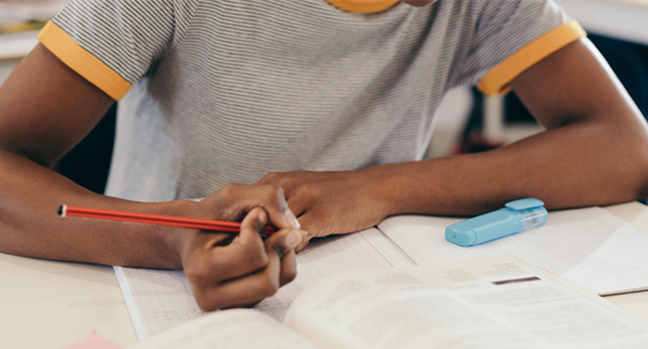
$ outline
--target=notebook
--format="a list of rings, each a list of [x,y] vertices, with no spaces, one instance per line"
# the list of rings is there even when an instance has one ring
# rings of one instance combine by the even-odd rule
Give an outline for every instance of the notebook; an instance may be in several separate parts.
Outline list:
[[[460,221],[459,219],[425,216],[399,216],[390,218],[378,225],[379,229],[418,264],[459,260],[510,253],[532,264],[552,272],[582,287],[600,295],[610,295],[648,289],[648,234],[643,233],[617,217],[599,207],[550,212],[545,226],[484,244],[466,248],[447,243],[444,236],[445,227]]]
[[[297,255],[298,273],[296,280],[281,289],[276,295],[261,302],[256,308],[281,321],[288,306],[303,289],[328,276],[341,272],[370,268],[385,268],[456,260],[509,253],[560,276],[584,288],[601,295],[607,295],[648,289],[648,236],[615,216],[598,207],[550,212],[545,226],[481,245],[465,248],[457,246],[445,241],[444,234],[445,227],[461,219],[410,215],[390,217],[374,228],[353,234],[331,237],[314,241],[303,251]],[[114,267],[140,340],[202,315],[193,298],[189,284],[182,271],[170,271]]]
[[[198,349],[227,348],[250,349],[265,348],[300,349],[329,348],[333,349],[386,348],[458,348],[499,349],[542,348],[580,349],[645,348],[648,341],[648,325],[601,298],[509,255],[503,255],[466,260],[388,269],[368,269],[337,274],[320,281],[298,295],[289,308],[282,323],[255,309],[234,309],[211,313],[154,336],[127,349]]]
[[[355,234],[335,236],[313,241],[301,252],[297,255],[297,276],[294,281],[280,289],[276,295],[261,302],[256,307],[277,319],[282,319],[287,307],[302,290],[324,278],[341,272],[372,268],[390,268],[412,264],[378,229],[372,228]],[[204,314],[197,305],[193,297],[189,283],[182,271],[114,267],[139,339],[143,340],[149,336],[163,331]]]

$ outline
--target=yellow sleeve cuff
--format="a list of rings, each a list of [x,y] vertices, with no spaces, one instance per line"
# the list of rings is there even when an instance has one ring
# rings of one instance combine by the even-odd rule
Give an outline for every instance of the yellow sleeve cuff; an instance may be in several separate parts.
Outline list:
[[[543,59],[578,39],[587,35],[583,28],[574,20],[573,20],[550,31],[527,45],[502,62],[486,74],[478,86],[478,89],[487,96],[496,96],[503,95],[509,92],[510,88],[509,83],[520,74]]]
[[[73,70],[114,99],[118,101],[128,92],[132,85],[109,67],[97,58],[83,48],[60,28],[50,21],[38,35],[38,39],[44,46],[64,63]]]
[[[336,7],[342,10],[350,12],[367,14],[370,13],[374,13],[384,11],[394,6],[399,3],[399,0],[326,0],[331,4]]]

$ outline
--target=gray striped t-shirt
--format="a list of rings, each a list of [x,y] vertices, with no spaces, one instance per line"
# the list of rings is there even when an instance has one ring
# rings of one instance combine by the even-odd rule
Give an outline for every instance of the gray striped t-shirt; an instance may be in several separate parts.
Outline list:
[[[343,11],[322,0],[75,0],[70,3],[41,34],[41,42],[64,62],[117,100],[132,86],[119,105],[116,142],[106,194],[134,200],[151,201],[205,197],[230,182],[253,183],[270,171],[315,170],[353,170],[373,165],[421,159],[432,132],[434,112],[447,89],[460,85],[476,85],[494,68],[537,39],[569,22],[567,16],[550,0],[441,0],[428,7],[416,8],[402,3],[378,14],[360,14]],[[66,49],[59,49],[60,42],[67,42]],[[74,44],[81,51],[72,54]]]

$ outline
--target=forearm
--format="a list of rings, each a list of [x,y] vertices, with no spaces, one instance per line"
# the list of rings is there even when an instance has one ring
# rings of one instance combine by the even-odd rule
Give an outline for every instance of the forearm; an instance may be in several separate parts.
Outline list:
[[[142,224],[74,218],[62,219],[57,213],[58,207],[63,204],[149,213],[179,215],[195,203],[188,201],[174,201],[162,203],[143,203],[118,199],[96,194],[84,189],[51,170],[37,164],[24,157],[8,151],[0,151],[0,194],[2,201],[0,208],[0,252],[49,259],[86,262],[102,264],[159,268],[181,268],[177,231],[163,227]]]
[[[485,153],[458,156],[385,167],[387,178],[397,186],[402,196],[390,196],[390,213],[417,213],[471,215],[498,208],[507,201],[525,197],[536,197],[544,201],[549,209],[609,204],[644,198],[648,195],[648,133],[645,120],[604,60],[589,41],[582,39],[556,52],[525,71],[511,82],[511,87],[536,119],[549,130],[520,142]]]
[[[535,197],[543,200],[550,209],[609,204],[637,199],[646,195],[648,144],[643,124],[633,128],[626,125],[592,121],[576,123],[554,129],[505,147],[489,152],[440,158],[417,162],[386,165],[368,169],[368,171],[381,171],[388,184],[384,188],[394,188],[384,193],[390,208],[389,214],[414,213],[453,215],[473,215],[501,207],[507,201],[525,197]]]
[[[48,169],[91,130],[115,101],[70,69],[40,44],[18,66],[0,89],[0,198],[0,252],[51,259],[88,262],[104,264],[164,268],[181,268],[175,231],[155,226],[75,218],[63,219],[57,215],[57,208],[63,204],[165,214],[174,214],[184,211],[192,202],[178,201],[155,204],[134,202],[98,195],[86,190]]]

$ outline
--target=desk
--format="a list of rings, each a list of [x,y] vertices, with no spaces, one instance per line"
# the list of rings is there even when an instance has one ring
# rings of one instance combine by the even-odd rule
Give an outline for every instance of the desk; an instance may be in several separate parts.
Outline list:
[[[128,345],[138,341],[115,275],[111,267],[73,263],[46,261],[0,254],[0,279],[2,283],[0,291],[0,343],[6,348],[46,348],[61,349],[88,336],[92,330],[96,330],[105,337],[119,344]],[[607,207],[606,209],[648,234],[648,207],[635,202]],[[648,291],[605,298],[626,311],[648,321]]]
[[[123,345],[137,343],[137,338],[117,280],[112,267],[40,260],[0,254],[0,348],[62,348],[79,341],[86,337],[94,330],[113,341]],[[38,43],[36,31],[11,36],[11,39],[0,40],[0,86],[15,67]]]
[[[94,330],[113,341],[123,345],[137,343],[137,338],[117,280],[112,267],[74,263],[47,261],[0,254],[0,279],[3,283],[0,287],[0,346],[4,348],[46,348],[61,349],[85,338]]]

